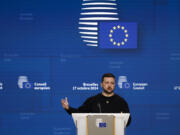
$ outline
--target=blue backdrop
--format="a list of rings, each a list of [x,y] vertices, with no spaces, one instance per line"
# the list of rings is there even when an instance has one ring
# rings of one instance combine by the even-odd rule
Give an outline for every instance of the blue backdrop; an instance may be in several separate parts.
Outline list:
[[[88,47],[82,41],[78,32],[82,0],[32,0],[28,1],[18,0],[13,1],[7,0],[1,0],[0,3],[0,135],[9,135],[13,134],[20,135],[76,135],[76,130],[71,117],[62,108],[60,102],[60,98],[68,97],[70,105],[76,107],[82,104],[86,98],[101,92],[101,88],[94,90],[80,90],[75,88],[84,87],[83,83],[93,84],[92,83],[100,84],[100,80],[103,73],[112,72],[117,76],[117,83],[120,76],[125,76],[129,84],[148,84],[144,89],[126,88],[121,88],[117,85],[115,92],[125,98],[129,104],[130,110],[132,114],[132,123],[126,130],[126,135],[180,135],[180,129],[179,127],[180,123],[180,77],[180,45],[180,2],[176,0],[117,0],[119,21],[124,22],[136,22],[138,25],[138,45],[137,49],[128,49],[124,50],[114,49],[104,49],[97,47]],[[24,87],[23,81],[34,86],[28,88]]]

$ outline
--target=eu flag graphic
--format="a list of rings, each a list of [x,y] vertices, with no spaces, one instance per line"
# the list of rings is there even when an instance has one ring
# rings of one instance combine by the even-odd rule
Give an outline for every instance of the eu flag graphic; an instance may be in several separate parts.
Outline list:
[[[99,47],[102,48],[111,48],[128,49],[133,49],[137,48],[137,23],[131,23],[113,22],[100,22],[99,25],[98,29],[99,31]]]

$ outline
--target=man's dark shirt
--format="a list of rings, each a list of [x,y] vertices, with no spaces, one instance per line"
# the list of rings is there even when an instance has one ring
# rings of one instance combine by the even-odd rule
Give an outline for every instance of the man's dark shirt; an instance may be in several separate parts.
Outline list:
[[[101,94],[103,93],[101,93],[97,95],[89,98],[83,103],[83,105],[76,109],[71,107],[69,107],[69,110],[66,110],[69,114],[74,113],[122,113],[130,113],[127,102],[121,97],[119,95],[115,94],[114,95],[110,97],[106,97]],[[131,120],[131,115],[128,121],[127,126],[130,124]]]

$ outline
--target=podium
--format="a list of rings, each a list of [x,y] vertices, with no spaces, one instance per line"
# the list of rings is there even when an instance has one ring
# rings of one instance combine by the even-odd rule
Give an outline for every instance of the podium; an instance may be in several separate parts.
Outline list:
[[[128,113],[72,113],[72,115],[75,125],[77,129],[77,135],[124,135],[125,133],[125,128],[127,124],[130,114]]]

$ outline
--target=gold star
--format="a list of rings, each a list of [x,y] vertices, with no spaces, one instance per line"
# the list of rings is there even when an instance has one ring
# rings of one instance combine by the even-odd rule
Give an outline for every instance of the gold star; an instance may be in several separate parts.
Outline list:
[[[120,46],[120,43],[116,44],[119,46]]]
[[[114,45],[116,45],[116,42],[113,42]]]
[[[121,29],[124,30],[124,26],[122,26]]]
[[[124,35],[127,37],[128,37],[128,34]]]
[[[124,41],[127,42],[127,39],[125,37]]]
[[[121,42],[122,45],[124,45],[124,42]]]
[[[127,33],[127,30],[124,30],[125,33]]]
[[[110,33],[113,33],[113,30],[111,28]]]
[[[109,34],[110,39],[112,36],[112,34]]]
[[[117,28],[120,29],[120,26],[118,24]]]
[[[113,39],[111,37],[110,41],[113,42]]]
[[[114,25],[113,29],[116,30],[116,27]]]

